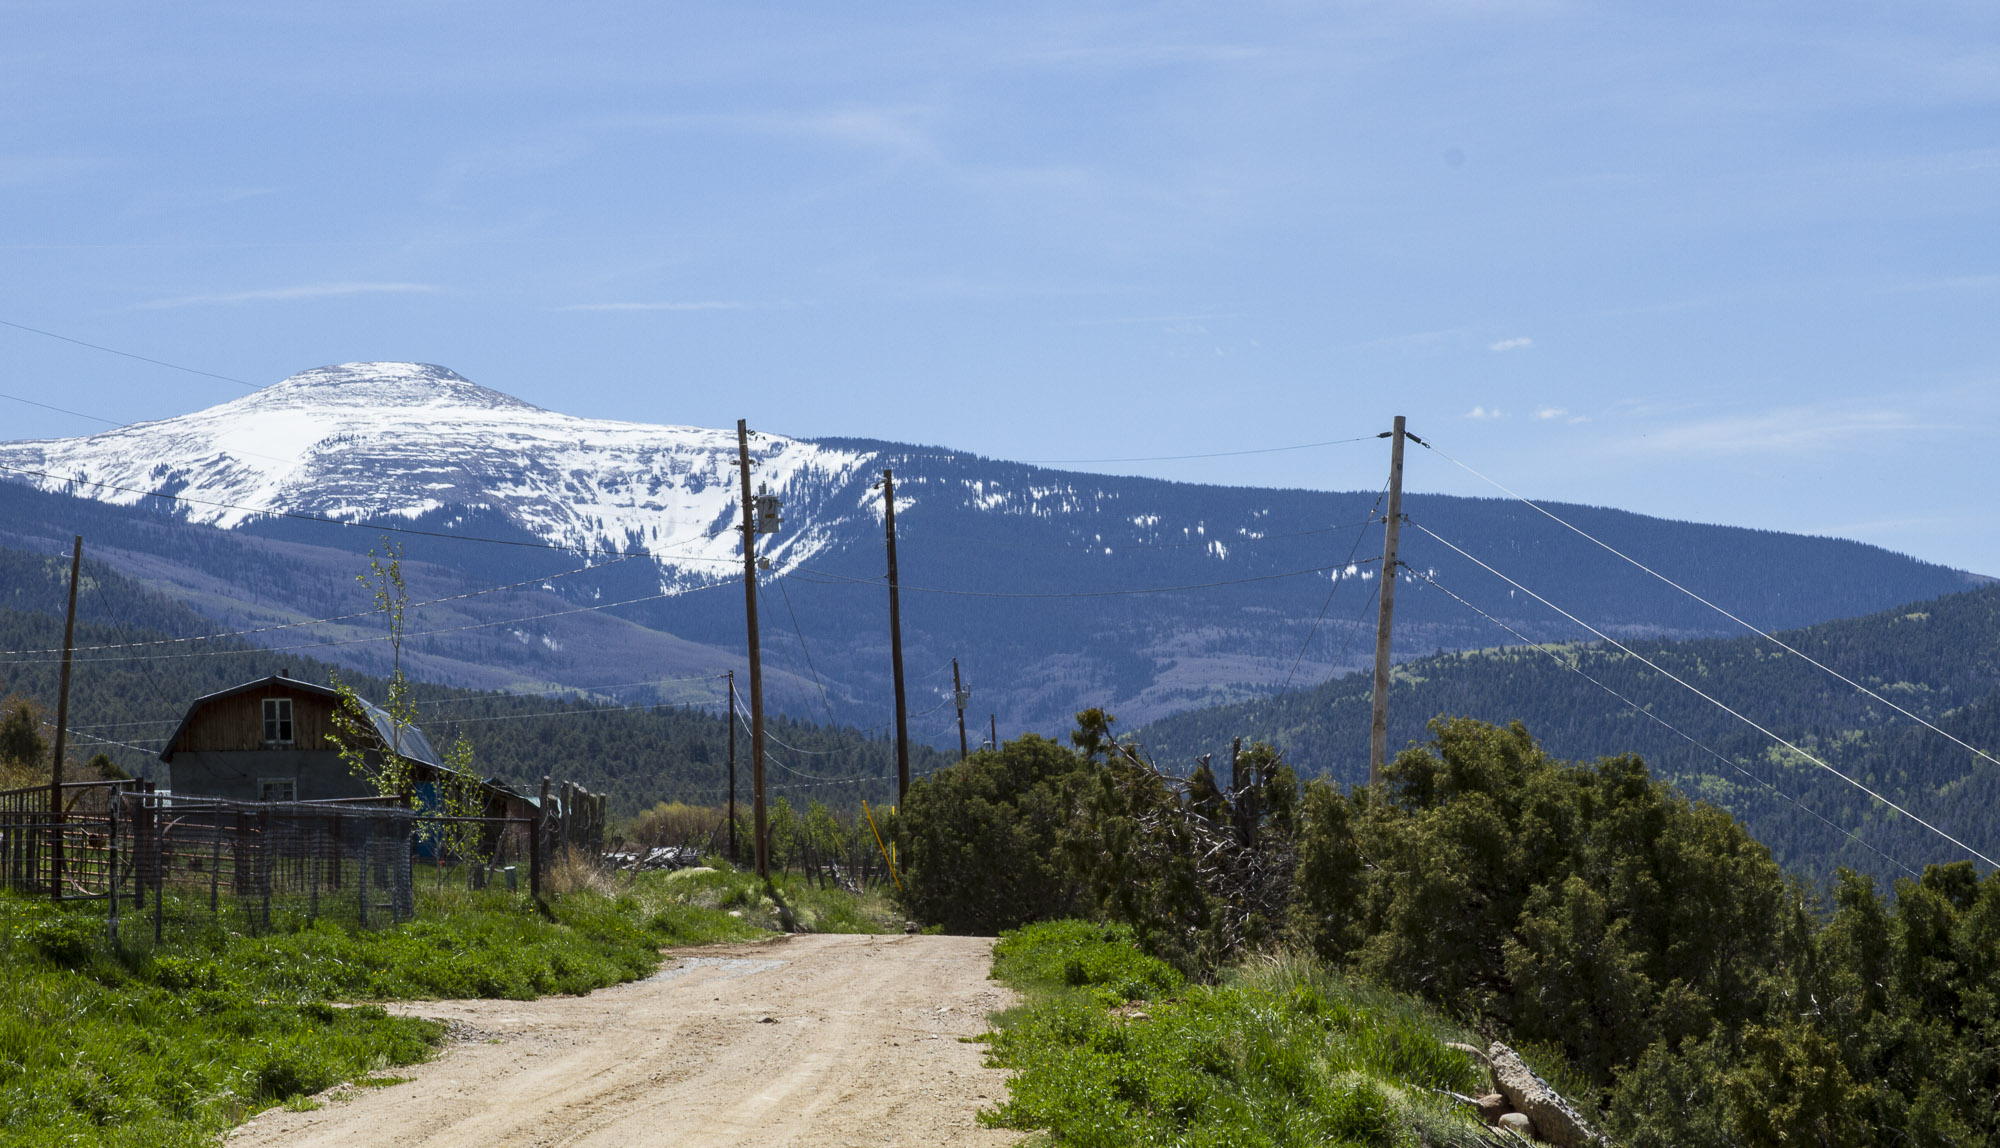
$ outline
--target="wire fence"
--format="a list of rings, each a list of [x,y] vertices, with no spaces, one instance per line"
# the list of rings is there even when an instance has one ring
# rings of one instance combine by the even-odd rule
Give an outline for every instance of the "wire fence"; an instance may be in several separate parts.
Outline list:
[[[63,900],[104,900],[114,935],[122,914],[143,916],[157,938],[170,899],[177,916],[205,913],[251,931],[270,931],[330,918],[367,929],[411,920],[417,913],[416,870],[420,858],[470,884],[528,893],[541,851],[536,817],[442,817],[413,810],[392,799],[301,802],[249,802],[159,793],[148,782],[65,783],[52,812],[50,786],[0,792],[0,885]],[[530,869],[527,883],[517,873],[522,862]]]

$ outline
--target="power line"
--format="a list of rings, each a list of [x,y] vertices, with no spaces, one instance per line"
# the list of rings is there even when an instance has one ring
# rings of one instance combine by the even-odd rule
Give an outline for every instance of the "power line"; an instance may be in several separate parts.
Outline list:
[[[1468,465],[1426,443],[1421,445],[1614,555],[1787,652],[1803,659],[1817,668],[1994,765],[2000,765],[2000,758],[1968,743],[1926,719],[1740,617],[1496,481]]]
[[[1336,576],[1331,583],[1328,594],[1299,651],[1281,689],[1288,688],[1330,606],[1342,580]],[[1386,482],[1369,512],[1369,518],[1360,525],[1364,526],[1375,521],[1375,515],[1387,490]],[[1366,535],[1358,532],[1346,564],[1350,566],[1354,564],[1354,557]]]
[[[10,394],[0,393],[1,398],[80,418],[104,423],[115,428],[128,425],[98,416],[75,411]]]
[[[1334,532],[1366,525],[1376,520],[1372,517],[1362,522],[1343,523],[1290,532],[1249,534],[1241,532],[1227,538],[1220,537],[1184,542],[1120,542],[1115,546],[1120,552],[1209,548],[1219,543],[1234,547],[1270,541],[1286,540]],[[1041,543],[991,539],[916,531],[908,535],[927,541],[960,543],[1012,549],[1028,548],[1067,551],[1090,550],[1104,546],[1102,541],[1085,542],[1079,541]]]
[[[91,349],[175,370],[237,384],[254,389],[261,389],[259,384],[229,376],[185,366],[92,343],[46,330],[0,318],[0,324]]]
[[[690,676],[646,679],[636,681],[589,686],[567,686],[538,691],[509,691],[504,697],[543,697],[555,694],[595,692],[643,686],[652,686],[701,681],[721,680],[724,675],[716,673]],[[435,699],[413,703],[419,706],[459,705],[491,702],[500,699],[491,695],[466,697]],[[440,715],[442,720],[451,720],[448,715]]]
[[[192,651],[182,653],[79,659],[82,664],[113,662],[146,661],[268,653],[334,647],[385,641],[390,638],[386,634],[352,639],[297,644],[289,646],[263,647],[252,646],[237,650]],[[528,616],[411,632],[408,637],[421,637],[536,621],[550,618],[627,606],[674,596],[679,592],[662,592],[616,602],[594,604]],[[730,585],[724,582],[685,593]],[[0,664],[20,664],[29,659],[14,659]]]
[[[767,725],[764,736],[767,740],[772,741],[793,752],[813,756],[833,756],[844,751],[836,750],[808,750],[790,744],[776,737]],[[748,714],[744,712],[740,700],[737,704],[736,720],[748,731],[750,727],[750,719]],[[800,776],[814,777],[818,775],[800,774]],[[790,772],[799,773],[795,769]]]
[[[1272,447],[1164,456],[1145,456],[1118,458],[1090,458],[1013,460],[1022,464],[1037,465],[1093,464],[1189,460],[1254,455],[1310,449],[1374,440],[1376,434],[1336,440]]]
[[[1413,520],[1410,525],[1576,624],[1683,687],[1806,760],[1837,777],[1891,809],[1913,821],[1989,866],[2000,868],[2000,864],[1947,832],[1789,741],[1621,642],[1558,606],[1534,591]]]
[[[148,755],[157,755],[157,750],[125,742],[80,732],[73,728],[65,727],[69,735],[84,738],[95,744],[110,745],[131,750]],[[53,728],[52,721],[43,723]]]
[[[212,634],[76,647],[75,652],[87,652],[179,644],[233,638],[351,620],[379,613],[378,607],[343,615]],[[626,559],[620,558],[600,565],[588,565],[559,573],[535,577],[511,584],[486,588],[408,604],[408,608],[415,609],[516,589],[535,583],[551,581],[590,571],[607,569]],[[10,658],[20,655],[61,654],[60,648],[0,651],[0,658]]]
[[[445,727],[547,717],[583,717],[619,713],[645,713],[657,711],[661,707],[657,705],[593,705],[588,707],[551,711],[541,711],[519,714],[507,714],[465,717],[442,715],[434,720]]]
[[[782,597],[787,606],[788,614],[814,682],[821,698],[823,707],[831,724],[839,724],[831,709],[830,702],[823,682],[812,659],[787,591],[784,586],[783,579],[774,579],[780,587]],[[759,586],[760,594],[763,587]]]
[[[1340,565],[1317,567],[1259,576],[1197,584],[1102,591],[1028,593],[985,592],[901,585],[900,589],[916,592],[955,596],[1007,599],[1067,599],[1113,597],[1198,590],[1278,580],[1345,569],[1354,562]],[[874,586],[884,585],[884,580],[857,578],[802,566],[795,570],[828,581]],[[1379,556],[1361,561],[1361,565],[1379,562]]]
[[[1772,783],[1756,776],[1732,759],[1722,754],[1583,670],[1579,662],[1566,659],[1543,644],[1534,642],[1506,623],[1439,583],[1432,574],[1410,568],[1411,572],[1465,607],[1519,640],[1524,646],[1535,649],[1615,698],[1634,711],[1660,725],[1779,797],[1914,877],[1919,876],[1917,871],[1900,860],[1887,854],[1855,833],[1811,809]]]

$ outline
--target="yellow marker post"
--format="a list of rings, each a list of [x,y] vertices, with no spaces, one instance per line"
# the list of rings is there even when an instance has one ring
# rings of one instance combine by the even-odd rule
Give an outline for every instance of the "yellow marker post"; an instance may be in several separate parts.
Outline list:
[[[864,799],[862,803],[865,816],[868,820],[878,844],[878,848],[890,870],[892,879],[901,893],[902,889],[896,870],[894,861],[884,843],[879,831]]]

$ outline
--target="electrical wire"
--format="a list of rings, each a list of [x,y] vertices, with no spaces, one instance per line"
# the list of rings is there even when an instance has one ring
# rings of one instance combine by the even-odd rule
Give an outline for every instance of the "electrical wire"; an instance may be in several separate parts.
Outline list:
[[[824,683],[817,671],[788,593],[785,588],[783,578],[774,579],[787,606],[788,614],[815,685],[817,689],[830,724],[839,725],[838,720],[833,713]],[[761,594],[762,588],[760,584],[758,588]]]
[[[75,411],[6,393],[0,393],[0,397],[9,400],[51,411],[106,424],[115,428],[128,425],[98,416]]]
[[[1772,783],[1756,776],[1732,759],[1722,754],[1583,670],[1579,662],[1566,659],[1543,644],[1534,642],[1506,623],[1439,583],[1431,573],[1407,567],[1416,576],[1518,640],[1526,647],[1535,649],[1615,698],[1629,708],[1663,727],[1767,790],[1913,877],[1919,876],[1917,870],[1804,804]]]
[[[113,608],[104,592],[102,578],[92,579],[93,589],[106,613],[110,615],[120,636],[129,640],[131,635],[125,626],[123,616]],[[143,667],[143,677],[156,700],[166,712],[172,712],[177,708],[166,696],[159,682],[151,664],[147,663]]]
[[[248,647],[237,650],[192,651],[180,653],[77,659],[80,664],[175,660],[188,658],[230,656],[335,647],[389,641],[390,635],[380,634],[367,637],[270,647]],[[411,632],[405,637],[421,637],[515,624],[627,606],[671,597],[683,592],[663,592],[615,602],[595,604],[534,615]],[[0,660],[0,665],[25,663],[30,659]],[[730,584],[717,582],[716,587]]]
[[[106,353],[213,379],[230,382],[254,389],[261,389],[259,384],[229,376],[185,366],[92,343],[53,332],[0,318],[0,325],[40,335]]]
[[[438,724],[446,727],[504,721],[523,720],[542,717],[577,716],[598,716],[615,713],[645,713],[655,711],[661,707],[657,705],[644,704],[640,705],[595,705],[564,710],[466,717],[441,715],[432,720]]]
[[[810,750],[792,745],[777,737],[771,728],[770,723],[766,723],[764,738],[796,753],[812,756],[835,756],[847,750]],[[751,714],[744,708],[740,694],[736,700],[737,718],[746,733],[752,733]]]
[[[813,751],[794,746],[776,737],[767,724],[763,735],[766,741],[773,742],[792,752],[814,756],[832,756],[845,751]],[[739,699],[736,717],[746,732],[754,735],[754,728],[751,721],[751,716],[743,711]],[[827,776],[807,774],[787,766],[788,771],[800,776],[818,780],[847,780]],[[770,758],[768,750],[766,756]]]
[[[1120,542],[1115,545],[1120,552],[1164,550],[1207,549],[1221,542],[1232,548],[1242,545],[1307,537],[1367,525],[1377,519],[1372,517],[1361,522],[1343,523],[1290,532],[1249,534],[1241,532],[1228,538],[1219,537],[1194,541],[1166,543],[1144,542]],[[1102,541],[1085,543],[1080,541],[1041,543],[976,538],[968,536],[931,534],[920,529],[901,532],[900,536],[908,540],[989,546],[1013,550],[1024,549],[1058,550],[1071,552],[1103,547]]]
[[[726,675],[720,672],[682,677],[659,678],[591,686],[567,686],[538,691],[509,691],[505,697],[526,697],[547,696],[555,694],[597,692],[641,686],[652,686],[701,681],[722,680]],[[482,703],[497,700],[491,696],[434,699],[413,703],[421,707]],[[450,720],[448,715],[439,715],[443,720]]]
[[[2000,758],[1963,740],[1897,703],[1731,612],[1514,491],[1463,462],[1427,443],[1421,445],[1603,549],[1789,653],[1803,659],[1815,667],[1992,764],[2000,766]]]
[[[1280,690],[1288,688],[1329,609],[1342,580],[1337,576],[1332,580],[1328,594],[1306,637]],[[1382,500],[1386,495],[1389,486],[1386,481],[1369,513],[1368,519],[1360,525],[1364,526],[1374,522]],[[1348,557],[1348,566],[1353,565],[1354,557],[1365,538],[1365,533],[1357,533],[1354,544]]]
[[[84,738],[95,744],[116,746],[149,755],[157,755],[157,749],[140,746],[125,742],[80,732],[73,728],[68,728],[67,733],[71,736]],[[53,729],[53,723],[44,723]]]
[[[380,613],[379,607],[343,615],[211,634],[74,647],[76,653],[139,648],[232,638],[352,620]],[[593,571],[605,570],[627,559],[619,558],[602,564],[588,565],[559,573],[535,577],[511,584],[481,589],[407,604],[406,608],[415,609],[497,593]],[[0,658],[11,658],[21,655],[62,654],[61,648],[27,650],[0,650]]]
[[[1567,611],[1417,522],[1409,521],[1410,525],[1581,627],[1688,690],[1806,760],[1817,766],[1986,864],[1999,869],[2000,864],[1949,833],[1803,749],[1614,638]]]
[[[1285,579],[1340,570],[1356,562],[1341,565],[1317,567],[1259,576],[1197,584],[1117,590],[1072,592],[1016,593],[969,591],[899,584],[899,590],[953,596],[1005,599],[1070,599],[1127,596],[1209,589]],[[804,579],[874,586],[886,586],[886,578],[865,579],[799,566],[796,571],[815,577]],[[1364,565],[1381,561],[1378,556],[1357,563]]]
[[[1188,460],[1244,456],[1312,449],[1374,440],[1380,436],[1372,434],[1336,440],[1271,447],[1165,456],[1145,456],[1118,458],[1088,458],[1012,460],[1022,464],[1036,465],[1096,464]]]

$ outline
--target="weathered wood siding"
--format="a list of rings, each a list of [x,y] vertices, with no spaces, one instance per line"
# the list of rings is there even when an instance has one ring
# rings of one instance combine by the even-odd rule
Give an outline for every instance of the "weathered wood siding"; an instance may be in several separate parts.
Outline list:
[[[292,699],[294,741],[291,747],[306,750],[329,749],[329,736],[335,732],[331,718],[334,701],[310,692],[274,685],[267,689],[220,699],[203,706],[192,718],[177,747],[177,751],[199,752],[266,749],[262,705],[264,698],[288,697]]]

